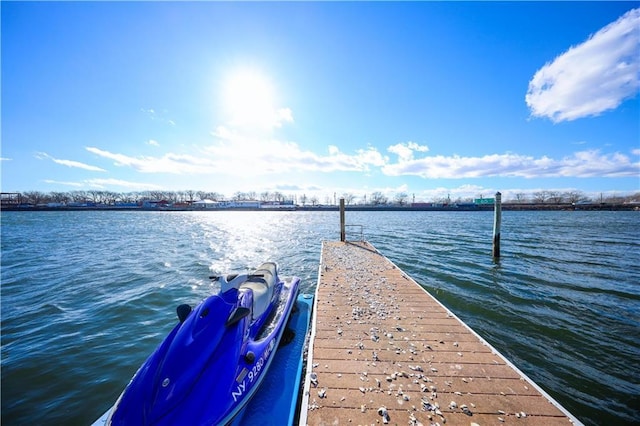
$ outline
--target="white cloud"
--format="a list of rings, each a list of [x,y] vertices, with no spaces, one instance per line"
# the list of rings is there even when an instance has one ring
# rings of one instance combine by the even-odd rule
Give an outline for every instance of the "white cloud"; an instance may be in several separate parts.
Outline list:
[[[108,179],[91,179],[73,182],[71,181],[61,181],[49,179],[44,180],[45,183],[50,184],[74,187],[79,188],[92,187],[90,188],[104,189],[116,187],[125,189],[126,190],[161,190],[166,188],[153,184],[137,182],[124,181],[124,180],[110,178]]]
[[[126,167],[130,167],[142,173],[158,173],[181,174],[206,173],[210,172],[215,163],[212,160],[198,156],[183,154],[168,153],[161,157],[153,157],[149,156],[133,157],[122,154],[113,153],[94,147],[87,147],[86,150],[101,157],[113,160],[116,166]]]
[[[59,181],[49,179],[45,179],[44,182],[48,184],[52,184],[59,185],[75,187],[82,187],[86,185],[80,182]]]
[[[388,176],[416,176],[428,179],[446,179],[502,177],[538,178],[561,177],[637,177],[640,173],[640,161],[634,157],[640,154],[640,149],[632,151],[631,155],[619,153],[603,153],[598,150],[579,151],[563,158],[539,157],[514,153],[494,154],[479,156],[440,155],[420,156],[415,154],[428,152],[428,147],[411,142],[392,145],[386,150],[397,155],[397,161],[393,162],[374,147],[369,147],[350,153],[343,152],[336,145],[328,145],[326,153],[322,154],[304,149],[296,143],[274,139],[257,139],[222,126],[214,132],[215,142],[208,146],[197,148],[191,154],[167,153],[161,156],[130,156],[87,146],[87,151],[114,161],[115,166],[128,167],[142,173],[240,177],[246,178],[295,172],[315,172],[320,173],[343,172],[368,173],[379,171]]]
[[[368,170],[370,165],[380,167],[384,166],[389,160],[389,158],[379,153],[376,148],[370,147],[366,149],[361,149],[357,151],[357,156],[355,156],[356,163],[361,164],[360,169],[363,170]]]
[[[72,160],[57,159],[44,152],[40,152],[35,155],[37,159],[48,159],[58,164],[74,168],[78,168],[86,170],[104,172],[107,171],[101,168],[76,161]]]
[[[530,82],[525,99],[533,116],[547,117],[556,122],[569,121],[584,117],[594,116],[617,107],[625,100],[636,95],[640,86],[640,9],[633,9],[614,22],[601,29],[582,44],[571,48],[537,71]]]
[[[401,143],[388,147],[388,151],[397,154],[400,162],[409,161],[414,158],[414,152],[428,152],[429,150],[428,146],[420,145],[414,142],[409,142],[405,143]]]
[[[297,143],[265,138],[254,137],[220,125],[214,134],[217,139],[216,143],[205,148],[207,155],[216,163],[216,167],[219,172],[244,175],[254,175],[287,171],[314,171],[323,172],[346,171],[368,171],[371,167],[384,165],[387,160],[374,148],[361,149],[352,154],[343,153],[336,145],[329,145],[327,149],[328,155],[323,155],[310,151],[302,149]]]
[[[114,161],[114,165],[121,167],[129,167],[141,173],[151,173],[215,175],[225,175],[242,177],[259,176],[292,172],[317,172],[326,173],[339,171],[348,172],[368,172],[373,168],[381,167],[388,163],[389,159],[372,146],[350,153],[344,153],[334,145],[329,145],[325,155],[302,149],[297,143],[249,135],[236,129],[220,126],[211,134],[217,139],[212,145],[196,148],[192,154],[167,153],[161,156],[132,156],[112,152],[95,147],[87,147],[86,150],[94,154]]]
[[[10,158],[4,157],[0,157],[0,161],[12,161],[12,159]]]
[[[118,187],[131,190],[161,190],[166,188],[153,184],[138,182],[134,182],[117,179],[90,179],[85,181],[85,183],[93,187],[100,188]]]
[[[151,146],[159,146],[159,145],[158,141],[151,139],[148,142],[147,140],[147,144]]]
[[[440,155],[389,164],[382,167],[383,173],[389,176],[413,175],[431,179],[440,178],[454,179],[461,178],[502,177],[519,177],[530,178],[553,177],[634,177],[640,175],[640,162],[633,162],[628,156],[619,153],[603,154],[596,150],[588,150],[574,153],[570,156],[560,159],[553,159],[545,156],[537,158],[530,156],[509,153],[487,155],[479,157],[445,156]]]

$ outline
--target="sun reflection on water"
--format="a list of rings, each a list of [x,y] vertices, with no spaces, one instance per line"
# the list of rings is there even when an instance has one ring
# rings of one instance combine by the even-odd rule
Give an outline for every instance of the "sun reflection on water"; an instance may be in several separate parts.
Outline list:
[[[187,282],[192,292],[204,297],[219,289],[216,283],[209,282],[203,274],[203,268],[208,269],[204,274],[212,275],[251,271],[264,262],[273,261],[279,264],[281,276],[297,275],[303,278],[314,271],[309,271],[305,274],[296,267],[300,262],[294,260],[303,257],[316,256],[323,238],[319,234],[314,245],[310,246],[308,233],[301,233],[301,224],[308,230],[304,220],[305,215],[298,212],[217,211],[213,212],[190,212],[184,215],[179,226],[180,232],[187,237],[190,255],[197,258],[191,262],[194,267]],[[315,228],[321,233],[324,227],[319,224]],[[175,253],[179,256],[184,254]]]

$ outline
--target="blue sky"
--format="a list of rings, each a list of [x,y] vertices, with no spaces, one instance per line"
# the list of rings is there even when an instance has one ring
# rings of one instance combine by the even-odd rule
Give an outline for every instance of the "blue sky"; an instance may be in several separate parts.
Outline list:
[[[348,192],[359,198],[377,191],[391,196],[404,192],[417,201],[488,196],[500,190],[504,198],[544,190],[584,192],[588,196],[633,194],[640,191],[640,9],[637,2],[530,2],[496,3],[474,2],[347,3],[149,2],[2,2],[2,152],[2,192],[100,190],[127,192],[147,190],[204,190],[227,195],[251,191],[317,196],[321,200]]]

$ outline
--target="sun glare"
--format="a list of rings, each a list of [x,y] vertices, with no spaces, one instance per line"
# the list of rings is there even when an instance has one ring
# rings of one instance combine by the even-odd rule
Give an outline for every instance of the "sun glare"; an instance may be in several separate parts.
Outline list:
[[[248,126],[273,127],[278,120],[276,108],[274,104],[275,100],[273,87],[268,79],[257,71],[247,70],[242,70],[234,73],[226,80],[224,85],[223,100],[225,111],[229,115],[231,124],[237,126]]]

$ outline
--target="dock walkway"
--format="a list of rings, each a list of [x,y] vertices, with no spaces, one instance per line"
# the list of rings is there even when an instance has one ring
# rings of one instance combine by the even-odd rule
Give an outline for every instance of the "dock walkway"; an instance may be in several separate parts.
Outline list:
[[[417,425],[503,425],[560,425],[581,424],[575,418],[406,274],[367,242],[323,242],[320,264],[300,424],[317,425],[376,425],[380,424]]]

